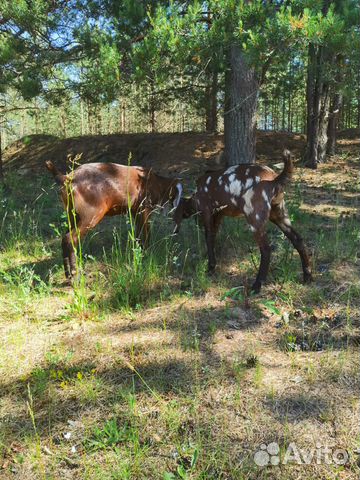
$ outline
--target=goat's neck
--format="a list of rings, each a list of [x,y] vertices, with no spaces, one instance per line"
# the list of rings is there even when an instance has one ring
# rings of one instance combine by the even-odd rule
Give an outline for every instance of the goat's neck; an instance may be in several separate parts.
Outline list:
[[[150,201],[153,206],[158,205],[162,205],[169,200],[170,191],[173,181],[169,179],[161,177],[155,174],[151,174],[148,180],[147,185],[147,195]]]

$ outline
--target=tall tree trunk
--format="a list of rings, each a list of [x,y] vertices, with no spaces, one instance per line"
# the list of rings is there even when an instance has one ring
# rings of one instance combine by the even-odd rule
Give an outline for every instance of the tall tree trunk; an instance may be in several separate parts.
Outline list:
[[[285,132],[286,128],[285,129],[286,106],[286,102],[285,85],[283,89],[282,107],[282,131]]]
[[[336,154],[336,144],[337,134],[339,119],[339,114],[341,109],[343,97],[341,92],[336,92],[333,97],[329,119],[328,126],[328,133],[327,154],[331,156]]]
[[[122,100],[121,103],[121,133],[125,133],[126,127],[126,105],[125,100]]]
[[[268,117],[268,112],[267,108],[268,106],[267,97],[265,97],[264,100],[264,130],[267,131]]]
[[[97,135],[101,135],[102,133],[102,114],[101,107],[98,105],[96,105],[95,110],[95,134]]]
[[[313,168],[317,168],[317,149],[318,127],[318,121],[320,102],[318,87],[316,80],[317,56],[316,47],[310,43],[308,53],[307,82],[306,86],[307,116],[306,123],[307,143],[305,155],[305,161],[307,165]]]
[[[255,151],[256,121],[257,103],[259,91],[259,82],[254,68],[249,67],[246,57],[238,45],[234,44],[229,47],[229,58],[228,67],[225,74],[225,101],[224,124],[225,156],[228,165],[251,163],[255,163]]]
[[[322,46],[316,46],[310,43],[309,50],[307,76],[307,87],[306,91],[307,101],[307,144],[304,157],[305,165],[316,170],[318,163],[325,162],[327,139],[327,130],[329,117],[330,97],[330,88],[329,83],[324,80],[324,69],[331,63],[331,59]]]
[[[309,49],[308,60],[306,93],[307,97],[307,144],[304,158],[306,166],[316,169],[319,162],[325,161],[327,138],[327,128],[329,116],[330,96],[329,98],[329,84],[324,77],[324,72],[331,67],[334,57],[329,50],[322,46],[316,46],[310,42]],[[329,0],[323,0],[322,13],[326,15],[332,2]]]
[[[287,131],[291,133],[293,130],[293,120],[292,103],[291,90],[289,86],[288,99],[288,118],[287,123],[288,123],[287,127]]]
[[[80,132],[81,136],[85,134],[84,125],[84,106],[83,101],[84,100],[80,99]]]
[[[330,101],[330,88],[328,83],[322,85],[319,120],[318,141],[318,153],[317,157],[318,159],[318,163],[322,163],[326,161],[326,154],[328,137],[327,135],[329,119]]]
[[[149,105],[148,103],[149,111],[149,116],[150,132],[155,134],[156,130],[156,99],[154,91],[154,87],[153,83],[150,84],[149,93]]]
[[[279,130],[279,97],[276,97],[275,100],[275,110],[274,123],[275,125],[274,130],[277,131]]]
[[[151,100],[150,103],[150,113],[149,117],[150,123],[150,131],[151,133],[155,133],[156,129],[156,125],[155,110],[155,106],[153,100]]]
[[[211,133],[215,133],[217,130],[217,104],[218,82],[218,75],[216,71],[210,73],[210,77],[211,82],[207,85],[206,90],[206,123],[205,127],[207,132]]]

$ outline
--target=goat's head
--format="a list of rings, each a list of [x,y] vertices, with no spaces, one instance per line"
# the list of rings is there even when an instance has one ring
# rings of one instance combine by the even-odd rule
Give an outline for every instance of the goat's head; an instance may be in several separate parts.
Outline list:
[[[177,180],[175,186],[173,186],[170,192],[169,199],[172,203],[174,209],[175,208],[176,209],[179,205],[181,200],[183,188],[182,185],[179,180]]]
[[[176,234],[179,232],[181,223],[183,219],[186,219],[192,216],[196,213],[195,199],[192,196],[187,198],[181,198],[175,210],[173,217],[175,224],[174,233]]]
[[[180,202],[183,189],[182,185],[178,179],[172,181],[170,187],[167,191],[167,192],[165,196],[165,202],[162,203],[163,207],[163,215],[166,216],[169,212],[169,210],[176,209],[178,206]]]

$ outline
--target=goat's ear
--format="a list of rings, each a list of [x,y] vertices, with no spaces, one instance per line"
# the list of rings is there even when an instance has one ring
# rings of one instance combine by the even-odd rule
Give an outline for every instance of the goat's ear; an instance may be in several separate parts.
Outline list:
[[[182,194],[183,188],[181,183],[179,181],[176,185],[177,192],[175,197],[173,203],[174,208],[177,208],[180,202]]]

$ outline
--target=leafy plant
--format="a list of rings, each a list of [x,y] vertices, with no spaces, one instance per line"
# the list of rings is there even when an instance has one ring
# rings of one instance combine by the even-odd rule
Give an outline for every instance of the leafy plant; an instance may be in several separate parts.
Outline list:
[[[263,300],[265,301],[261,301],[260,303],[265,306],[268,311],[273,314],[280,315],[281,315],[281,311],[277,307],[275,301],[271,300]]]
[[[93,451],[110,448],[114,448],[121,443],[127,441],[133,440],[134,436],[134,432],[133,428],[129,424],[124,424],[121,428],[118,424],[117,420],[114,418],[107,421],[103,427],[104,428],[95,427],[92,434],[91,438],[85,442],[86,448]]]
[[[242,286],[238,286],[240,287],[234,287],[224,292],[224,293],[221,298],[221,300],[224,300],[228,298],[241,302],[243,301],[245,297],[244,294],[244,287]]]

